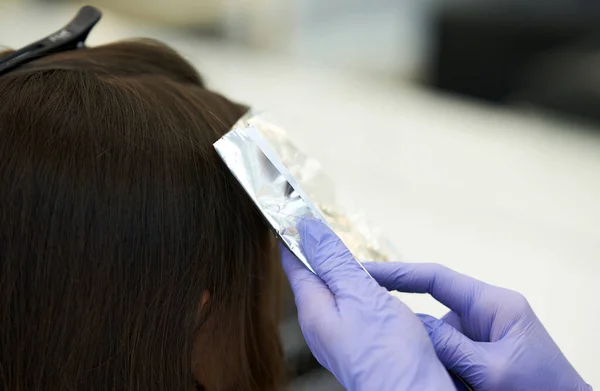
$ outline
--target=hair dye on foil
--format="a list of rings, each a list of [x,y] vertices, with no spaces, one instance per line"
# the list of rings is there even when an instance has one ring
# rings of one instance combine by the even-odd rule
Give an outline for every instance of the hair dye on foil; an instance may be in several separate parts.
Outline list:
[[[345,214],[336,199],[333,182],[324,174],[319,163],[303,154],[292,144],[284,130],[265,120],[260,114],[250,111],[236,123],[232,129],[213,145],[222,159],[284,244],[314,273],[300,247],[300,237],[296,227],[299,220],[310,218],[316,218],[328,224],[350,250],[357,261],[383,261],[398,260],[398,255],[393,247],[386,241],[380,238],[371,227],[356,215]]]

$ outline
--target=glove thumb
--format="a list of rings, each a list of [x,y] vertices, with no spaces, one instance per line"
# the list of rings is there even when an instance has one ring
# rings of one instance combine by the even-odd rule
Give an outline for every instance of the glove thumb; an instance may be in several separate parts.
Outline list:
[[[426,329],[432,342],[438,358],[447,369],[467,382],[472,385],[481,380],[477,378],[483,369],[481,365],[484,361],[482,357],[483,353],[479,348],[477,344],[468,338],[453,327],[443,321],[427,315],[418,314],[418,315]]]
[[[303,251],[306,255],[309,263],[316,273],[336,297],[341,294],[350,291],[355,292],[359,289],[368,290],[376,289],[381,290],[380,286],[373,280],[362,266],[354,257],[342,241],[331,229],[328,225],[316,219],[304,219],[297,224],[301,240],[300,244]]]

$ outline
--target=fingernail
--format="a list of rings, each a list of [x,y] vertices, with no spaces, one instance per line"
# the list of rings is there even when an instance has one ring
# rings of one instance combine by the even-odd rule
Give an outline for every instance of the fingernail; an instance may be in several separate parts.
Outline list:
[[[299,232],[300,238],[300,246],[303,253],[310,259],[313,255],[315,251],[318,246],[320,239],[318,235],[317,236],[312,228],[316,222],[313,220],[302,219],[297,226]]]
[[[326,224],[317,219],[303,219],[296,225],[300,235],[300,245],[303,252],[307,257],[311,258],[318,249],[321,243],[331,232]]]

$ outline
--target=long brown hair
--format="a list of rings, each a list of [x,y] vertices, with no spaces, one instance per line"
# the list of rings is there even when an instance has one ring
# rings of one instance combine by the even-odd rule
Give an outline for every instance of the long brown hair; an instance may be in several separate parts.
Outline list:
[[[186,390],[194,387],[194,375],[208,391],[235,390],[272,390],[278,387],[282,363],[277,331],[279,269],[275,246],[264,222],[214,152],[212,145],[247,109],[207,89],[196,71],[174,51],[154,41],[131,41],[57,54],[34,61],[0,77],[0,390]]]

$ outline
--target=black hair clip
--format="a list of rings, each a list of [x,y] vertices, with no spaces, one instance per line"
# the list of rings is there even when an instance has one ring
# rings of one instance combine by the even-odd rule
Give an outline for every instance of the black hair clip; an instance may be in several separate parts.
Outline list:
[[[86,38],[92,29],[100,19],[102,14],[98,9],[90,6],[84,6],[78,12],[71,22],[58,31],[36,42],[26,46],[4,57],[0,57],[0,76],[21,65],[49,54],[79,49],[84,46]]]

